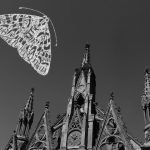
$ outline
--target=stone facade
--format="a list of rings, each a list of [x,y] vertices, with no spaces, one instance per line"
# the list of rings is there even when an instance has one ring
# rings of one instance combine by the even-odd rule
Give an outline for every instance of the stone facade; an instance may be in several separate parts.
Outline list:
[[[5,148],[5,150],[51,150],[115,150],[143,150],[150,149],[150,84],[149,73],[146,69],[145,76],[145,86],[144,93],[142,97],[142,103],[144,115],[145,123],[145,143],[143,144],[139,142],[135,139],[129,134],[125,125],[122,118],[120,108],[115,105],[113,93],[110,96],[110,100],[108,104],[107,111],[105,112],[100,108],[96,102],[95,98],[96,90],[96,81],[94,72],[92,66],[90,62],[90,48],[87,43],[85,47],[85,52],[82,63],[80,67],[76,69],[73,77],[73,81],[71,89],[71,95],[68,100],[68,104],[67,108],[66,113],[59,115],[56,122],[52,124],[50,121],[49,112],[49,103],[47,102],[43,113],[39,121],[35,130],[31,136],[30,131],[33,121],[34,112],[33,109],[33,94],[34,90],[32,88],[29,98],[25,107],[20,113],[19,120],[17,127]]]

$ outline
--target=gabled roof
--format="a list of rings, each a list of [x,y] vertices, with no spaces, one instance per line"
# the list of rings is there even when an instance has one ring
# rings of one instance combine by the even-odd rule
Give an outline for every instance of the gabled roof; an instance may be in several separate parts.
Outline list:
[[[111,99],[109,104],[108,107],[107,112],[106,112],[104,120],[102,124],[102,127],[99,134],[95,148],[101,147],[102,145],[114,143],[122,143],[128,150],[132,150],[134,148],[131,145],[130,141],[128,137],[127,130],[125,124],[123,122],[120,112],[120,108],[116,106],[113,100]]]
[[[33,134],[26,148],[26,149],[30,150],[28,149],[41,149],[48,150],[52,149],[51,130],[50,132],[49,123],[49,118],[48,120],[49,116],[48,118],[49,114],[48,107],[49,104],[46,104],[44,113],[43,113]]]

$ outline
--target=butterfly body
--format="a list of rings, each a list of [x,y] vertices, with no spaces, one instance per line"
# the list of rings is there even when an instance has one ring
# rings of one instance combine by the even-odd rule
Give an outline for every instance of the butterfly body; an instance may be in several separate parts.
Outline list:
[[[5,15],[0,15],[0,37],[9,45],[15,48],[17,48],[17,50],[20,56],[34,68],[38,73],[42,75],[46,75],[48,72],[50,67],[51,57],[51,40],[50,33],[48,25],[49,19],[46,15],[42,17],[33,15],[21,14],[3,14]]]

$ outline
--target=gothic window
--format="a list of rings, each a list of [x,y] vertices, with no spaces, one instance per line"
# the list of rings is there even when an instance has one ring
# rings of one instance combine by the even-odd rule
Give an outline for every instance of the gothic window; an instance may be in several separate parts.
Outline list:
[[[69,132],[72,132],[70,131],[76,129],[81,130],[81,117],[78,109],[77,107],[75,111],[74,109],[74,113],[71,120],[69,127]]]
[[[109,144],[112,144],[113,142],[113,144],[117,142],[117,141],[116,137],[112,136],[109,137],[109,139],[108,137],[106,142]]]
[[[76,94],[78,95],[80,92],[83,96],[84,98],[86,95],[86,83],[84,73],[82,72],[77,82],[76,87]]]
[[[76,91],[77,89],[77,92],[81,93],[85,93],[86,88],[84,84],[80,84],[82,85],[79,85],[79,87],[77,87]]]
[[[81,143],[81,132],[77,130],[72,132],[68,135],[67,146],[70,147],[75,147],[80,145]]]
[[[47,150],[49,149],[49,145],[48,147],[47,143],[49,139],[47,138],[47,134],[46,130],[47,126],[45,122],[45,117],[46,117],[45,115],[47,114],[44,114],[41,119],[39,123],[38,124],[38,128],[37,128],[35,133],[34,134],[33,138],[32,138],[28,148],[30,150],[36,150],[34,149],[43,150]]]
[[[84,99],[82,95],[80,93],[77,99],[77,104],[81,107],[82,107],[84,103]]]
[[[113,118],[110,118],[107,123],[106,128],[108,132],[108,133],[112,135],[116,133],[117,128],[117,124],[115,122]]]
[[[120,139],[114,136],[111,136],[107,138],[104,143],[100,146],[100,150],[125,150],[124,144],[120,141]]]

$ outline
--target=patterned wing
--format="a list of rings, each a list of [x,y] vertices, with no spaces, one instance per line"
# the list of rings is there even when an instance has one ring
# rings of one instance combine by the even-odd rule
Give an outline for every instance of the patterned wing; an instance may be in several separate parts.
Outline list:
[[[42,75],[46,75],[48,72],[50,67],[51,57],[51,43],[50,34],[48,26],[48,21],[43,17],[36,16],[32,15],[20,14],[9,14],[7,15],[0,15],[0,37],[5,41],[11,46],[15,48],[17,48],[19,55],[35,69],[38,73]]]
[[[37,36],[36,40],[34,44],[31,48],[31,50],[30,50],[28,55],[31,61],[31,64],[34,69],[39,73],[43,75],[46,75],[48,73],[50,65],[51,59],[51,46],[50,33],[48,28],[48,24],[44,27],[43,31],[40,32]]]

